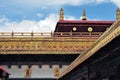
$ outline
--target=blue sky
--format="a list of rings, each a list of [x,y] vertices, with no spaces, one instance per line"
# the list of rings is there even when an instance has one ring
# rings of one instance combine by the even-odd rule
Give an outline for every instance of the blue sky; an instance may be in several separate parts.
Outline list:
[[[30,31],[39,32],[49,32],[54,31],[55,26],[57,22],[59,19],[59,12],[60,8],[63,8],[64,10],[65,15],[65,19],[71,19],[80,20],[81,14],[82,16],[83,9],[86,9],[87,14],[87,18],[90,20],[116,20],[116,10],[119,6],[120,8],[120,0],[63,0],[65,1],[59,0],[60,1],[56,0],[36,0],[0,0],[0,32],[12,32],[10,31],[19,32],[32,32]]]

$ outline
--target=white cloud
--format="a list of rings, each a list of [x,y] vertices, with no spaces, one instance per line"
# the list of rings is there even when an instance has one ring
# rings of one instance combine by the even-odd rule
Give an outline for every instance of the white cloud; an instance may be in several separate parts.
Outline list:
[[[7,17],[1,16],[0,17],[0,23],[9,22],[9,19],[5,18]]]
[[[38,13],[35,15],[40,18],[44,17],[44,14]]]
[[[34,21],[28,21],[30,20],[26,21],[28,20],[24,20],[18,23],[16,22],[5,22],[5,24],[1,26],[0,27],[0,32],[9,32],[13,31],[18,32],[26,32],[37,31],[38,27],[36,26],[36,22]]]
[[[56,14],[50,14],[48,17],[43,20],[39,21],[38,24],[39,28],[41,32],[49,32],[54,31],[54,29],[58,20],[58,15]]]
[[[120,0],[111,0],[111,2],[112,2],[118,6],[120,9]]]
[[[65,18],[65,20],[74,20],[77,19],[73,16],[66,15]]]
[[[49,15],[44,19],[37,22],[38,21],[28,20],[23,20],[20,22],[12,22],[10,21],[6,18],[5,17],[1,18],[0,17],[0,21],[4,21],[4,25],[0,25],[0,32],[12,32],[10,31],[19,32],[33,32],[31,31],[36,32],[49,32],[54,31],[55,27],[59,17],[59,15],[55,14],[51,14]],[[70,19],[68,20],[72,19],[75,19],[75,17],[66,15],[66,19]]]
[[[23,6],[23,5],[26,5],[26,6],[31,6],[31,7],[45,7],[45,6],[62,6],[62,5],[83,5],[83,4],[89,4],[89,3],[102,3],[102,2],[108,2],[109,0],[54,0],[54,1],[51,1],[51,0],[24,0],[23,2],[22,0],[11,0],[11,2],[13,2],[13,4],[12,5],[14,5],[14,4],[17,5],[17,4],[20,4],[18,6]],[[21,4],[21,5],[20,5]]]
[[[74,6],[78,6],[86,4],[95,4],[108,3],[112,3],[119,7],[120,9],[120,0],[53,0],[55,1],[51,0],[53,1],[49,0],[23,0],[25,1],[19,0],[11,0],[11,2],[8,1],[4,2],[5,5],[3,6],[9,6],[5,8],[8,8],[6,9],[11,8],[12,5],[13,9],[15,8],[16,12],[20,12],[16,10],[18,9],[19,7],[19,9],[25,11],[23,10],[27,11],[26,10],[30,11],[39,10],[37,9],[46,10],[44,9],[48,10],[51,9],[58,10],[58,8],[59,8],[65,5],[65,6],[70,5]],[[44,15],[39,14],[36,16],[39,16],[40,18]],[[1,3],[0,4],[1,5],[3,5],[3,3]]]
[[[0,5],[4,6],[6,6],[2,4],[6,4],[10,6],[8,8],[12,6],[20,7],[24,9],[25,8],[29,8],[31,10],[35,8],[33,7],[36,7],[40,9],[41,8],[42,9],[46,9],[48,6],[50,9],[51,6],[55,6],[54,8],[58,7],[57,6],[70,5],[78,6],[79,5],[89,4],[93,4],[94,2],[94,4],[101,3],[111,2],[120,7],[120,0],[53,0],[55,1],[51,0],[23,0],[25,1],[19,0],[11,0],[10,2],[8,1],[2,1],[0,4]]]
[[[59,16],[55,14],[50,14],[49,16],[44,19],[37,22],[38,21],[27,20],[23,20],[20,22],[9,22],[5,21],[7,22],[4,21],[5,24],[0,26],[0,32],[8,32],[12,31],[17,32],[32,32],[30,31],[39,32],[47,32],[54,31],[55,26],[57,21],[58,21],[57,17]],[[0,20],[1,21],[4,19],[2,18]],[[5,19],[7,19],[6,17]]]
[[[95,0],[96,3],[101,3],[110,2],[110,0]]]

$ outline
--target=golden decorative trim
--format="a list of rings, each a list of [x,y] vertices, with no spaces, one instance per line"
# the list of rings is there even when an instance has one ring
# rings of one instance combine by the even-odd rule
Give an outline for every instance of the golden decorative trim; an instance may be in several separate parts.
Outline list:
[[[56,38],[52,37],[50,38],[0,38],[0,54],[77,54],[75,53],[79,54],[83,51],[88,49],[96,40],[98,38]]]
[[[76,31],[78,29],[75,27],[73,27],[73,31]]]
[[[93,31],[93,28],[92,27],[88,27],[88,31],[91,32]]]

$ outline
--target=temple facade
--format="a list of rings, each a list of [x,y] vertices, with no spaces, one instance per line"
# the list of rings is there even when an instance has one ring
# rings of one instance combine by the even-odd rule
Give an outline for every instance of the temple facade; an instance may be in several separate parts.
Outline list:
[[[47,37],[48,33],[32,33],[34,32],[28,33],[18,33],[12,32],[10,33],[0,32],[0,65],[6,68],[11,75],[10,74],[10,78],[16,78],[16,80],[19,78],[51,78],[56,79],[60,74],[62,72],[69,66],[71,62],[72,62],[80,55],[91,47],[103,33],[107,31],[109,28],[115,21],[89,20],[87,20],[87,17],[86,10],[83,10],[82,20],[65,20],[64,17],[64,11],[62,7],[60,10],[60,12],[59,20],[57,23],[55,27],[55,29],[53,33],[49,33],[49,37],[48,35]],[[117,20],[119,20],[120,16],[120,11],[118,8],[117,13]]]

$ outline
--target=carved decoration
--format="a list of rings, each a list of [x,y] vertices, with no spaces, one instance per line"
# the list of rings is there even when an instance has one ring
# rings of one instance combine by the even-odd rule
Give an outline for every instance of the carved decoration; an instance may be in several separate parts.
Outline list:
[[[31,68],[27,67],[24,71],[25,72],[24,77],[27,78],[31,78],[31,72],[32,74]]]
[[[73,37],[75,38],[71,37],[64,38],[56,37],[42,37],[36,38],[32,37],[34,38],[24,37],[25,38],[21,37],[23,38],[19,37],[11,37],[7,38],[0,38],[0,54],[79,54],[85,50],[86,50],[96,41],[98,37]],[[15,33],[14,34],[15,36]]]
[[[1,46],[0,49],[0,54],[3,54],[5,52],[7,54],[13,54],[13,53],[17,54],[21,53],[19,54],[24,54],[24,52],[30,54],[35,53],[33,54],[52,53],[56,53],[54,52],[61,54],[65,52],[75,54],[77,52],[79,52],[80,54],[80,52],[85,50],[88,49],[88,46],[91,46],[94,42],[96,39],[76,39],[78,38],[74,39],[62,39],[60,38],[55,40],[55,39],[48,40],[44,39],[40,40],[31,40],[26,38],[26,40],[22,39],[24,40],[20,39],[22,40],[17,40],[16,38],[14,39],[7,39],[3,40],[0,39],[1,40],[0,45]],[[6,40],[8,41],[6,42],[5,40]]]
[[[54,76],[58,78],[59,77],[61,72],[60,73],[60,68],[58,67],[57,66],[54,70]]]

